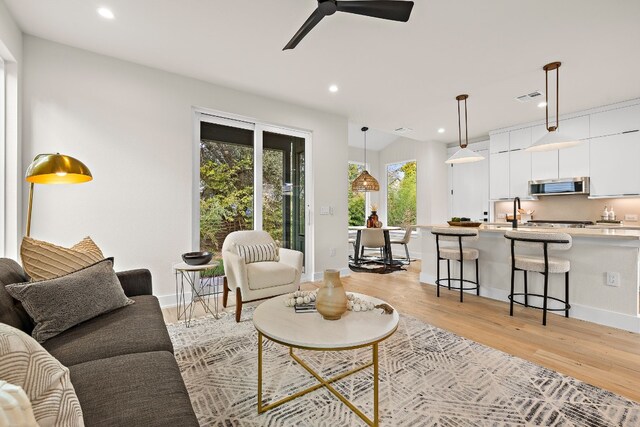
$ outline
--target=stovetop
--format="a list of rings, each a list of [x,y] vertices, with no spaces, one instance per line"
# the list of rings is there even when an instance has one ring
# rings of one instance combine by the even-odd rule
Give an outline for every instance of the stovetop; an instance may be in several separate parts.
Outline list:
[[[584,228],[589,225],[593,225],[596,224],[592,221],[584,220],[532,220],[527,223],[522,225],[532,227],[555,227],[578,228]]]

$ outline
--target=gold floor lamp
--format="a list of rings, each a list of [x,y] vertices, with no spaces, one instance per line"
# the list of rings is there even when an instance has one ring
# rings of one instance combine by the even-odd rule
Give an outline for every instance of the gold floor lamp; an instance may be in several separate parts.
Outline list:
[[[28,208],[26,231],[26,236],[30,236],[32,208],[34,184],[74,184],[87,182],[92,180],[92,175],[87,166],[80,161],[72,157],[57,153],[55,154],[41,154],[37,155],[26,171],[25,180],[30,183]]]

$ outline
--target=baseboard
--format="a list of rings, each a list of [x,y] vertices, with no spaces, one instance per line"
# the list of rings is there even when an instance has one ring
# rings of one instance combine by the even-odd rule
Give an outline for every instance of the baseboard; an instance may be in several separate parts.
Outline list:
[[[623,314],[580,304],[571,303],[570,317],[616,328],[636,333],[640,333],[640,317],[636,316]],[[509,302],[508,298],[509,292],[506,290],[483,286],[480,287],[480,296],[505,302]],[[425,273],[421,273],[419,279],[421,284],[435,286],[435,277]],[[549,312],[550,314],[559,315],[564,315],[560,312]],[[474,293],[474,291],[466,291],[470,293]]]
[[[351,272],[351,270],[347,267],[345,268],[340,269],[340,277],[345,277],[350,276]],[[315,272],[313,275],[313,282],[319,281],[323,279],[324,272]]]

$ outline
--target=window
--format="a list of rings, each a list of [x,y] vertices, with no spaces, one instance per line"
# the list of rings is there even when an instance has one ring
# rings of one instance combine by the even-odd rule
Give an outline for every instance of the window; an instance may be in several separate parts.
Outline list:
[[[417,165],[416,161],[407,161],[387,165],[387,222],[389,226],[401,226],[411,224],[415,224],[417,220],[416,211],[417,173]]]
[[[366,193],[362,192],[355,192],[351,190],[351,183],[364,171],[365,167],[362,163],[348,162],[348,214],[349,226],[361,226],[365,225],[366,217]]]

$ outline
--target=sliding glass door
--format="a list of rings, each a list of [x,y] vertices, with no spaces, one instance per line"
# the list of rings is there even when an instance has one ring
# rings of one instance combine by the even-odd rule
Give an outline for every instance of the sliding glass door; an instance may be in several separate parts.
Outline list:
[[[219,254],[225,237],[231,232],[239,230],[266,230],[281,247],[298,250],[305,254],[305,261],[309,253],[309,242],[307,238],[309,225],[308,217],[309,205],[306,200],[307,177],[306,170],[306,153],[311,140],[307,133],[277,127],[207,115],[199,114],[199,237],[201,250],[212,250]]]

